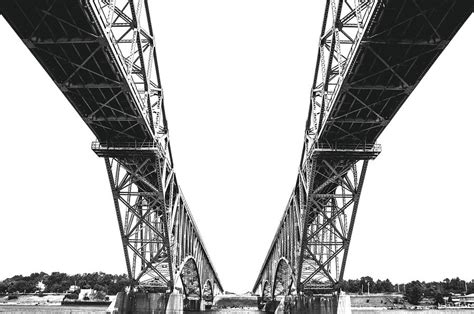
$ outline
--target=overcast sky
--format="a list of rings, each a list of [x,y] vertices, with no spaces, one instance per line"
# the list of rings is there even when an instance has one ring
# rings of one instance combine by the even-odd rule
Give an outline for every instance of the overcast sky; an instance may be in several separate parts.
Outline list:
[[[158,46],[158,59],[163,85],[173,153],[178,179],[214,265],[226,290],[241,292],[250,290],[255,281],[295,182],[302,145],[323,9],[323,1],[180,0],[176,1],[151,1],[151,13]],[[346,278],[357,278],[365,275],[400,282],[414,280],[438,280],[456,276],[474,280],[473,250],[474,207],[470,198],[473,188],[474,169],[468,161],[473,160],[474,109],[472,96],[474,64],[472,60],[474,21],[471,16],[403,106],[379,140],[383,148],[382,154],[369,164],[348,259]],[[0,128],[2,177],[0,181],[0,278],[40,271],[124,273],[125,266],[112,198],[103,161],[90,150],[90,142],[95,138],[59,90],[5,21],[0,17],[0,63],[1,119]]]

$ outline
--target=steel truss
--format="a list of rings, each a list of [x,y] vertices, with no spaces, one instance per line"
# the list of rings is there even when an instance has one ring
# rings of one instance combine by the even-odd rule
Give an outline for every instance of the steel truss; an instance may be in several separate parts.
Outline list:
[[[178,286],[187,297],[200,298],[202,293],[201,283],[210,282],[214,291],[222,291],[222,287],[214,271],[186,203],[176,180],[168,137],[168,130],[164,110],[161,85],[156,58],[156,47],[152,29],[148,4],[147,0],[91,0],[91,4],[104,33],[120,63],[120,70],[124,72],[128,82],[132,87],[135,102],[145,117],[154,138],[153,142],[149,145],[140,144],[135,146],[123,143],[115,144],[107,143],[106,155],[119,151],[120,157],[112,158],[105,156],[115,204],[128,272],[131,280],[141,287],[150,287],[160,290],[169,291]],[[148,145],[150,151],[149,157],[144,159]],[[114,164],[116,168],[115,176],[112,171]],[[97,152],[106,152],[99,147]]]
[[[161,84],[158,69],[156,47],[147,0],[12,0],[0,2],[0,11],[50,76],[97,138],[91,147],[100,157],[104,157],[113,196],[126,263],[127,271],[131,284],[142,289],[169,292],[178,288],[190,298],[202,297],[203,283],[207,285],[206,294],[224,292],[208,256],[188,207],[177,182],[171,152]]]
[[[136,158],[111,158],[105,157],[105,161],[107,172],[111,186],[126,261],[128,276],[136,284],[155,287],[165,291],[172,288],[174,284],[173,271],[168,233],[168,224],[163,194],[154,183],[161,182],[160,176],[156,171],[157,167],[155,158],[150,158],[143,160]]]
[[[376,7],[376,0],[363,0],[347,1],[328,0],[324,15],[320,38],[316,69],[311,94],[310,112],[307,120],[305,142],[297,182],[285,211],[281,222],[254,288],[254,292],[260,292],[268,298],[268,290],[271,285],[272,297],[309,290],[322,292],[336,289],[339,281],[342,280],[362,186],[367,167],[368,159],[373,159],[380,153],[380,147],[374,144],[358,143],[333,143],[320,140],[321,131],[343,82],[350,68],[364,34]],[[363,160],[359,166],[361,170],[357,170],[359,160]]]
[[[312,141],[317,139],[332,107],[345,77],[350,70],[350,67],[358,49],[358,47],[376,7],[377,0],[355,0],[351,1],[343,0],[327,0],[321,31],[317,61],[314,79],[311,91],[311,112],[308,118],[307,132]]]
[[[157,61],[155,41],[151,24],[148,1],[144,0],[87,0],[88,4],[94,13],[94,18],[100,27],[103,35],[108,43],[112,53],[119,64],[118,69],[126,79],[129,86],[129,91],[142,114],[145,122],[152,134],[157,133],[165,134],[167,130],[163,112],[163,97]]]
[[[334,159],[326,157],[316,157],[308,162],[300,173],[281,222],[254,288],[254,292],[261,292],[267,299],[271,288],[272,297],[298,292],[311,291],[327,292],[336,289],[339,283],[343,278],[352,232],[354,225],[360,197],[369,159],[363,161]],[[313,188],[316,181],[322,183]]]
[[[177,183],[176,176],[166,158],[150,145],[148,150],[143,149],[139,150],[99,146],[95,146],[95,150],[98,155],[105,157],[105,163],[112,191],[124,252],[128,275],[133,285],[144,289],[168,292],[177,287],[187,295],[192,297],[201,296],[202,287],[201,283],[209,282],[213,291],[222,292],[222,287],[214,271],[188,208],[187,204]]]
[[[174,172],[163,102],[163,98],[156,57],[156,47],[152,29],[148,4],[147,0],[88,0],[113,52],[120,64],[119,70],[123,71],[134,97],[136,106],[140,109],[153,135],[154,141],[150,143],[142,143],[134,145],[129,143],[101,143],[95,152],[104,155],[112,189],[124,250],[128,273],[131,280],[140,287],[168,291],[178,287],[190,298],[201,297],[202,288],[200,283],[210,282],[214,291],[222,291],[222,287],[205,250],[194,222],[177,182]],[[112,168],[115,164],[115,175]]]
[[[362,161],[359,170],[356,163],[344,161],[336,161],[332,174],[308,196],[303,217],[303,224],[301,250],[297,273],[299,290],[316,290],[333,289],[343,278],[350,242],[358,207],[361,192],[368,164],[367,160]],[[314,174],[318,166],[314,164],[309,166],[308,172],[313,174],[309,180],[314,180]],[[323,159],[315,161],[329,165],[334,164],[334,160],[330,161]]]
[[[254,287],[253,291],[261,294],[264,300],[291,293],[334,291],[343,278],[351,238],[368,161],[377,157],[381,150],[376,141],[385,128],[430,67],[474,9],[471,0],[327,0],[320,37],[316,68],[311,94],[303,151],[296,184]]]

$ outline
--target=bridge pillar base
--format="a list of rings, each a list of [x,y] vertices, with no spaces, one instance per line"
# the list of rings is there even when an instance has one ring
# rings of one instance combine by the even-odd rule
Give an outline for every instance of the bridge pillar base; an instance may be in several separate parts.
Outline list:
[[[350,296],[343,294],[337,296],[307,296],[303,295],[295,296],[287,296],[283,298],[276,304],[267,304],[269,307],[265,306],[265,311],[276,314],[297,313],[333,314],[352,314],[350,300]]]
[[[175,293],[174,293],[169,296],[168,304],[167,302],[166,312],[167,314],[182,313],[183,311],[184,299],[184,295]]]
[[[271,301],[267,301],[264,305],[262,309],[267,313],[277,313],[277,311],[281,303],[284,299],[282,299],[282,301],[275,300]],[[282,313],[281,311],[280,313]]]
[[[151,313],[167,313],[167,306],[170,295],[165,293],[153,293],[137,292],[131,293],[119,292],[116,297],[115,302],[111,303],[106,312],[112,314],[123,314],[136,313],[140,314]]]

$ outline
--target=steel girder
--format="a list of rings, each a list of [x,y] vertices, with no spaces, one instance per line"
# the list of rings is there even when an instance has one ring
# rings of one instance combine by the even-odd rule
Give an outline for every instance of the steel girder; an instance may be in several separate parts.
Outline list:
[[[121,235],[128,274],[132,285],[147,289],[166,291],[178,288],[193,297],[202,295],[202,282],[211,285],[214,293],[223,292],[222,287],[202,242],[198,230],[177,182],[171,152],[156,54],[156,43],[153,32],[147,0],[10,0],[0,2],[0,12],[31,51],[98,139],[91,146],[100,157],[104,157],[111,187]]]
[[[167,130],[163,112],[163,99],[156,54],[156,48],[147,0],[83,0],[91,10],[94,22],[100,27],[103,37],[107,42],[111,53],[118,64],[117,69],[126,79],[130,94],[133,98],[135,104],[143,115],[144,121],[152,134],[159,133],[166,133]]]
[[[104,158],[113,196],[129,279],[133,285],[144,289],[168,292],[175,288],[180,290],[190,297],[202,296],[203,284],[207,282],[212,286],[212,291],[223,292],[222,286],[216,274],[206,251],[203,245],[187,204],[177,182],[176,176],[167,159],[154,148],[124,151],[123,149],[105,148],[101,146],[95,149],[96,153]]]
[[[307,199],[303,219],[302,250],[298,264],[297,274],[299,290],[315,290],[334,289],[343,278],[350,242],[358,207],[361,192],[367,168],[368,160],[361,161],[360,170],[355,162],[343,160],[330,160],[322,159],[314,162],[308,169],[310,184],[318,170],[317,162],[326,164],[332,171],[332,176],[312,191]]]
[[[350,66],[376,7],[377,0],[364,0],[346,1],[328,0],[325,9],[315,76],[311,92],[310,110],[306,127],[306,133],[298,178],[278,229],[254,287],[253,291],[268,295],[268,285],[271,285],[272,297],[310,290],[322,292],[335,290],[343,275],[351,236],[357,211],[359,198],[369,159],[375,158],[380,153],[380,147],[372,144],[331,143],[319,141],[320,132],[345,77],[350,70]],[[363,160],[360,165],[362,169],[357,171],[358,160]]]
[[[311,112],[308,123],[309,134],[314,134],[319,143],[343,143],[374,144],[378,138],[423,77],[474,9],[474,5],[471,0],[377,0],[367,2],[366,12],[361,15],[362,27],[352,27],[354,33],[348,33],[351,23],[346,23],[344,11],[350,10],[347,6],[351,1],[339,2],[331,1],[331,11],[341,6],[341,21],[329,24],[335,29],[327,31],[321,38],[321,48],[313,86]],[[328,44],[326,38],[332,32],[336,41]],[[327,64],[331,64],[332,68],[326,76],[328,69]],[[326,21],[322,32],[328,28]],[[338,45],[342,56],[338,57]],[[348,16],[358,15],[349,12]]]
[[[152,141],[156,134],[166,134],[166,121],[164,115],[161,87],[156,60],[156,52],[152,30],[148,17],[149,13],[146,1],[116,1],[117,6],[112,9],[111,3],[100,0],[67,0],[63,1],[45,0],[11,0],[0,3],[0,9],[2,14],[47,72],[100,142],[145,141]],[[110,24],[105,17],[110,18],[114,23]]]
[[[323,124],[327,121],[328,114],[331,110],[342,83],[349,72],[354,58],[357,53],[360,42],[375,11],[377,0],[356,0],[352,1],[334,0],[327,0],[321,31],[317,61],[314,79],[311,91],[311,96],[310,113],[308,118],[307,129],[308,135],[312,140],[316,140],[320,135]]]
[[[90,2],[96,12],[109,39],[116,50],[122,63],[120,69],[126,72],[127,80],[136,88],[138,99],[137,104],[146,115],[150,126],[155,131],[154,142],[148,144],[142,143],[138,145],[119,143],[100,144],[96,150],[99,154],[105,154],[107,158],[115,155],[115,162],[127,171],[125,176],[136,182],[137,197],[132,198],[125,192],[128,198],[124,199],[117,190],[118,186],[111,183],[116,210],[125,212],[125,216],[117,214],[130,279],[140,286],[164,290],[178,289],[189,298],[202,298],[203,284],[210,281],[214,291],[224,292],[201,241],[200,236],[178,184],[174,171],[163,104],[161,85],[159,79],[154,41],[147,0],[126,0],[95,0]],[[122,231],[122,219],[135,216],[136,227],[132,233],[126,229]],[[140,204],[139,216],[134,215],[134,208],[141,199],[147,204],[153,204],[154,208]],[[156,223],[151,225],[147,219],[150,214]],[[123,163],[134,163],[132,170]],[[150,149],[151,156],[144,160],[148,149]],[[143,193],[151,195],[147,199],[140,197]],[[140,268],[135,267],[138,260]],[[121,204],[126,206],[120,209]],[[141,248],[144,253],[136,248]]]
[[[327,0],[320,37],[315,76],[312,86],[303,152],[300,163],[298,179],[253,290],[262,294],[268,300],[270,291],[277,295],[311,290],[321,292],[334,290],[343,278],[350,241],[368,161],[380,154],[380,146],[375,143],[377,139],[423,76],[474,9],[474,5],[471,0]],[[355,168],[355,164],[361,164],[360,171]],[[288,265],[282,264],[283,259]]]
[[[362,188],[366,172],[368,161],[346,160],[326,158],[314,158],[307,163],[300,173],[281,222],[258,278],[252,291],[268,296],[268,288],[272,291],[272,297],[298,292],[311,291],[326,292],[334,290],[343,277],[346,261]],[[314,180],[321,180],[321,184],[314,188]]]

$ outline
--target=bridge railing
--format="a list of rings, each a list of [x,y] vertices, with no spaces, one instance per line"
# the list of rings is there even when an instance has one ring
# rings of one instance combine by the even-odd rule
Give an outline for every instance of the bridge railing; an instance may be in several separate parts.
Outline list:
[[[105,144],[98,141],[92,141],[91,146],[92,150],[103,149],[155,149],[159,147],[159,146],[158,142],[128,142],[112,143],[114,142],[109,143],[105,143]]]
[[[91,144],[91,149],[100,157],[112,156],[117,157],[122,155],[133,154],[133,152],[142,154],[147,152],[153,154],[157,153],[161,156],[166,156],[166,153],[162,146],[158,141],[150,142],[125,142],[115,143],[111,142],[107,143],[102,143],[98,141],[93,141]],[[168,161],[165,157],[165,159],[168,164]]]
[[[381,150],[381,145],[376,143],[377,144],[373,144],[361,143],[355,144],[349,143],[351,144],[341,143],[323,143],[315,142],[313,145],[313,149],[320,150],[344,151],[351,151],[374,152],[380,152]]]

